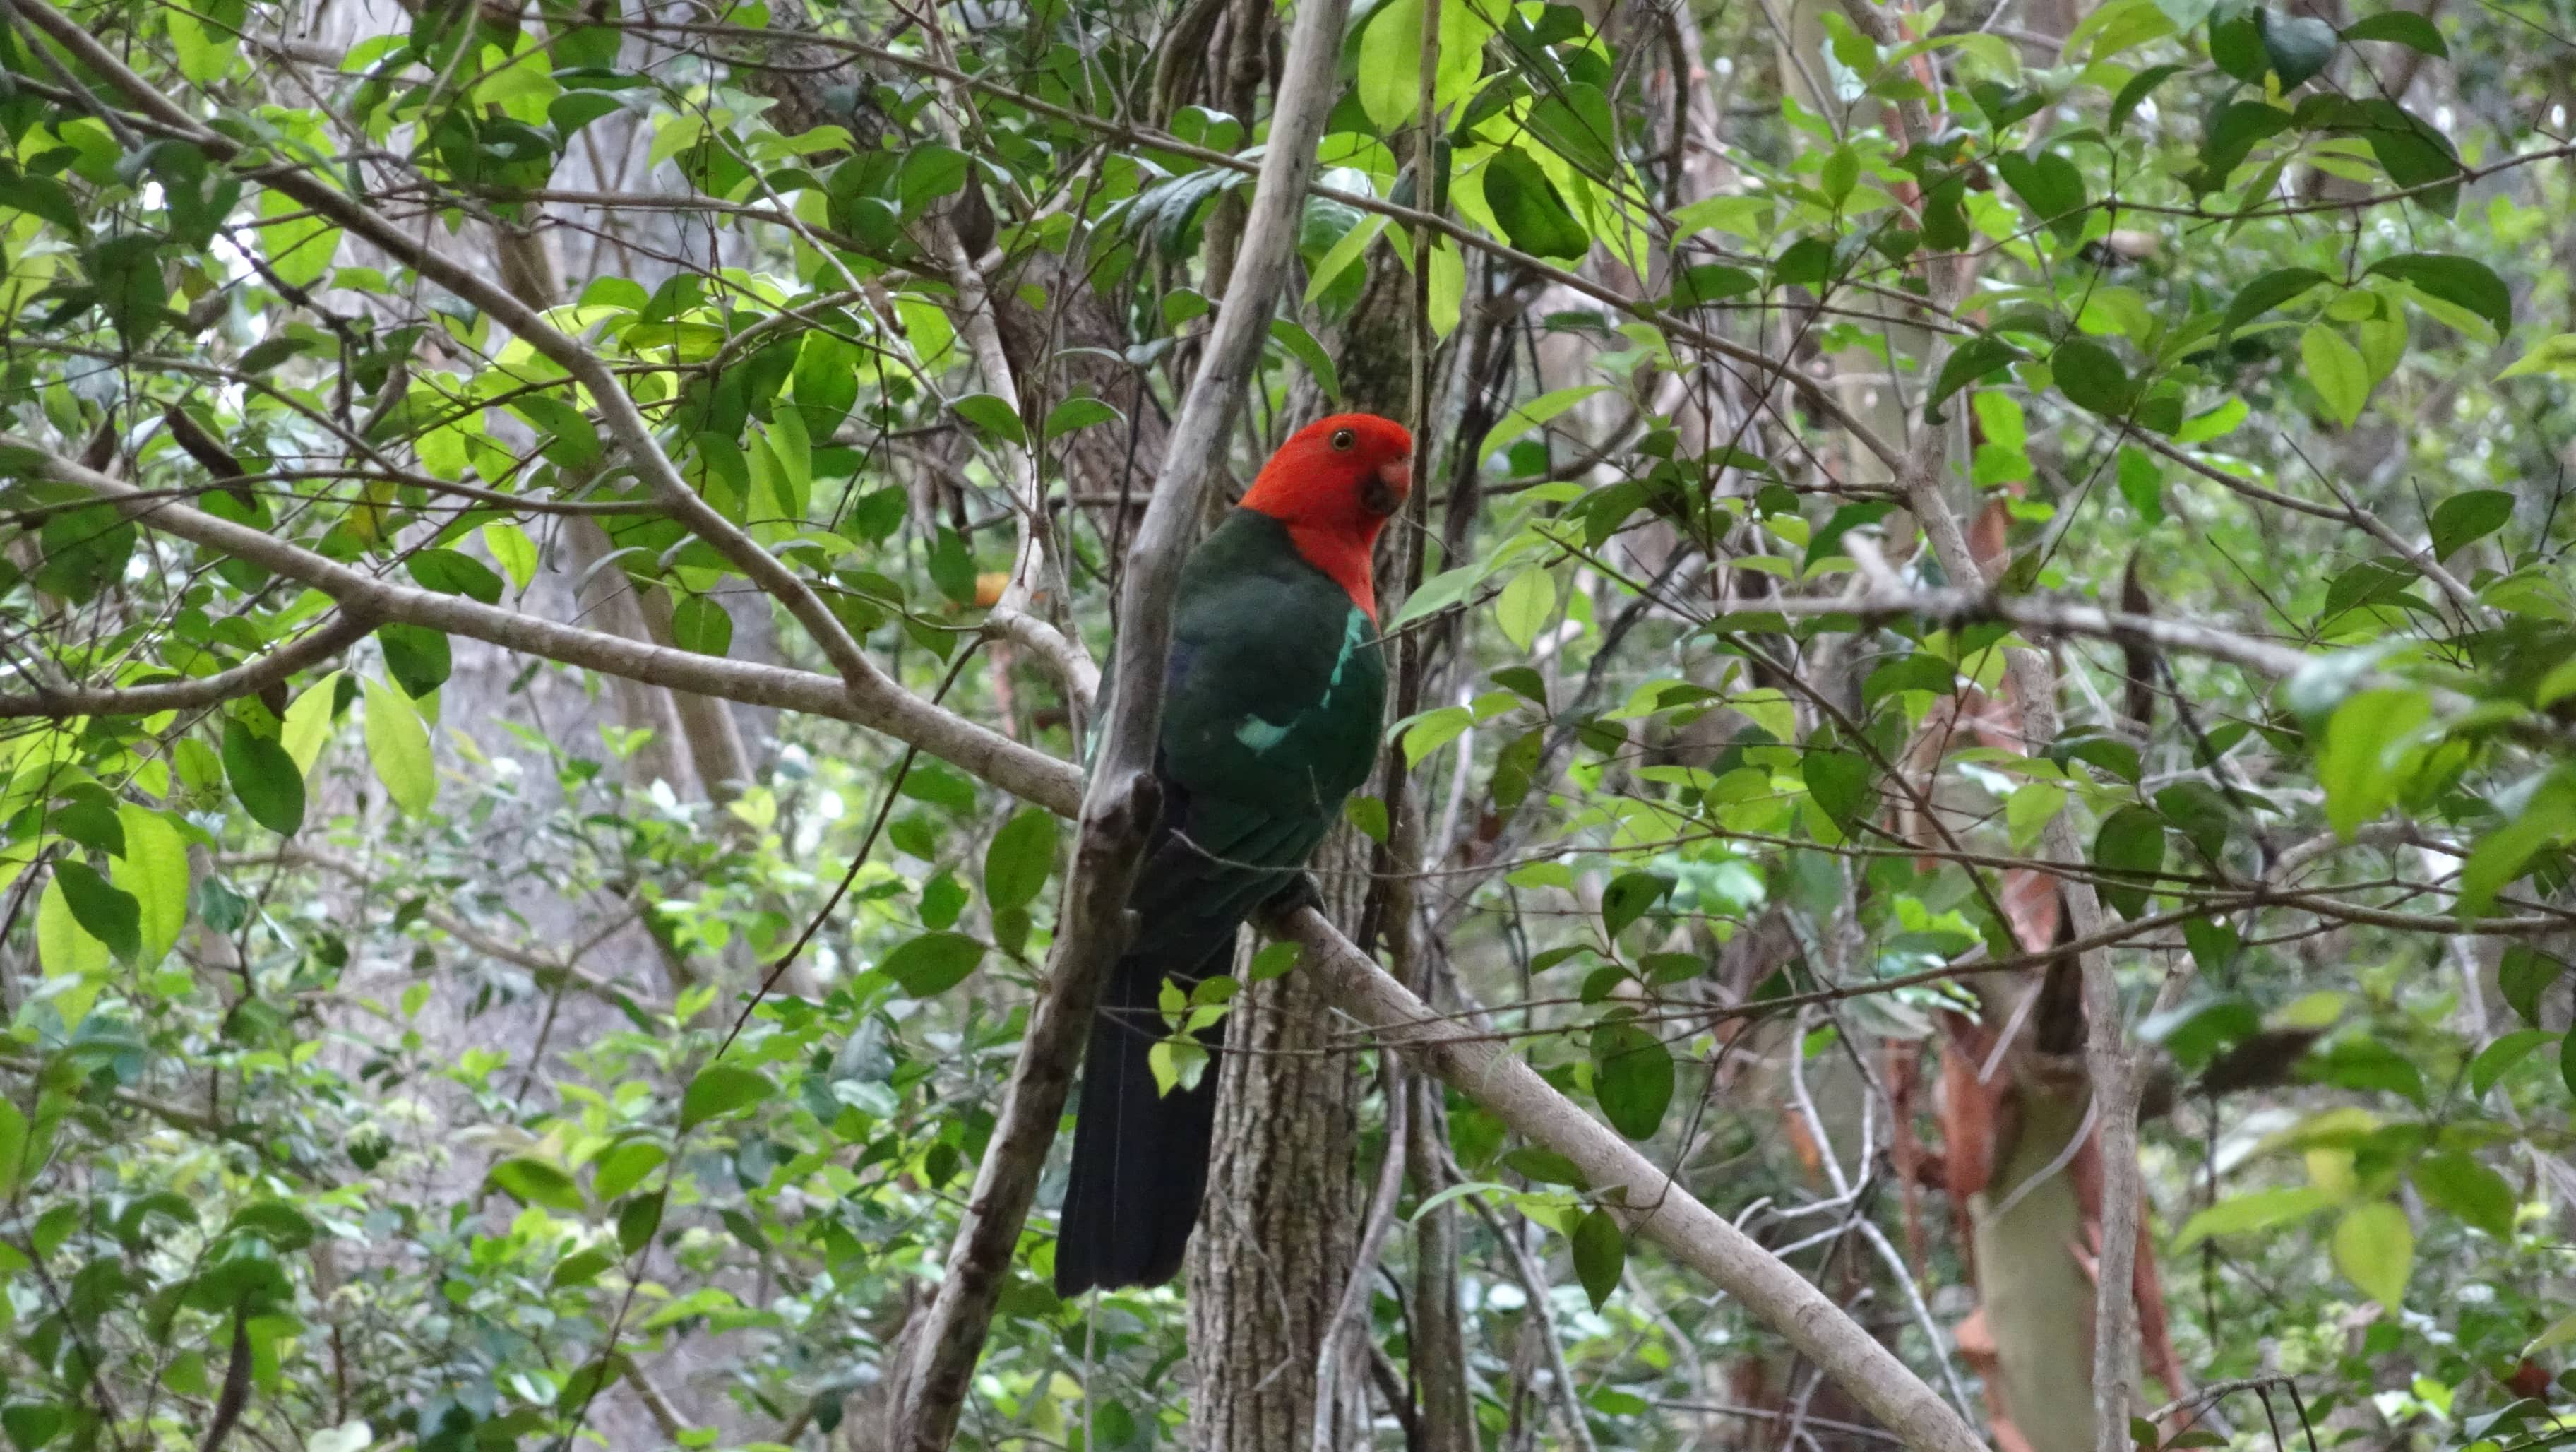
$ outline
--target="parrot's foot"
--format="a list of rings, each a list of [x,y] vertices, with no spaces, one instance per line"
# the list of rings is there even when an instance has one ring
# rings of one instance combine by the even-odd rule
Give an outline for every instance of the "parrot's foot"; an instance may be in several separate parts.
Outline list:
[[[1282,920],[1307,907],[1321,909],[1323,905],[1319,890],[1310,874],[1302,870],[1297,872],[1263,903],[1264,915]]]

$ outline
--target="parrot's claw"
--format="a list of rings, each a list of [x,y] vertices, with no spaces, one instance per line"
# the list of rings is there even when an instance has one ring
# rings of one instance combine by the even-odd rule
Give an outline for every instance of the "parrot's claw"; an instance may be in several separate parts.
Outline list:
[[[1301,870],[1296,873],[1264,902],[1265,912],[1270,916],[1285,918],[1306,907],[1322,908],[1323,904],[1319,890],[1310,874]]]

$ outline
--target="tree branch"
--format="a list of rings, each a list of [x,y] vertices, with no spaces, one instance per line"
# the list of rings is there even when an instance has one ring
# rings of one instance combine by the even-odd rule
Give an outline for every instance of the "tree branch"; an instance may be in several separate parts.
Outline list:
[[[1529,1141],[1567,1157],[1582,1171],[1592,1190],[1632,1234],[1642,1235],[1743,1303],[1912,1447],[1932,1452],[1985,1452],[1976,1435],[1933,1390],[1814,1286],[1688,1193],[1663,1170],[1568,1100],[1500,1042],[1469,1024],[1441,1017],[1349,943],[1312,909],[1302,909],[1278,928],[1304,949],[1299,971],[1320,973],[1337,1007],[1367,1025],[1410,1062],[1461,1090]]]
[[[839,719],[884,732],[1034,803],[1070,816],[1081,794],[1081,770],[920,699],[881,677],[864,692],[813,672],[704,655],[574,626],[388,581],[319,555],[268,533],[172,503],[15,436],[0,433],[0,447],[29,457],[43,477],[89,489],[136,523],[234,556],[324,592],[355,616],[440,629],[565,664],[709,696]],[[122,695],[100,704],[121,708]]]
[[[377,623],[361,612],[343,609],[326,625],[248,662],[208,676],[107,687],[49,684],[38,679],[28,694],[0,695],[0,718],[94,715],[142,715],[200,708],[258,693],[292,677],[296,672],[338,656],[372,630]]]

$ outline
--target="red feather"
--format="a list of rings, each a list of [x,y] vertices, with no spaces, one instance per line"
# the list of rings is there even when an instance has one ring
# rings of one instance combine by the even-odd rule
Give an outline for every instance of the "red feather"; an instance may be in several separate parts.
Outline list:
[[[1266,464],[1240,505],[1282,521],[1300,555],[1337,582],[1374,624],[1377,614],[1371,559],[1375,541],[1386,520],[1400,507],[1410,488],[1411,435],[1401,424],[1371,414],[1342,414],[1322,419],[1293,435]]]

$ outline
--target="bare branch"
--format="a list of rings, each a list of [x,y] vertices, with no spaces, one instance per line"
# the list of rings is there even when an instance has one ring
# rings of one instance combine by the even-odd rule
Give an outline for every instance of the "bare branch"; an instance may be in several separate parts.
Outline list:
[[[1912,1447],[1930,1452],[1983,1452],[1983,1444],[1940,1396],[1814,1286],[1688,1193],[1665,1172],[1550,1086],[1502,1042],[1438,1014],[1352,946],[1313,909],[1302,909],[1280,927],[1305,950],[1299,971],[1320,973],[1336,1006],[1376,1031],[1412,1064],[1459,1089],[1530,1141],[1569,1158],[1630,1233],[1644,1236],[1742,1302]]]
[[[119,687],[98,687],[36,682],[32,693],[0,696],[0,718],[93,715],[143,715],[166,711],[195,709],[258,693],[290,678],[297,672],[340,655],[375,627],[376,622],[358,611],[342,610],[324,626],[251,661],[209,676],[145,682]]]

